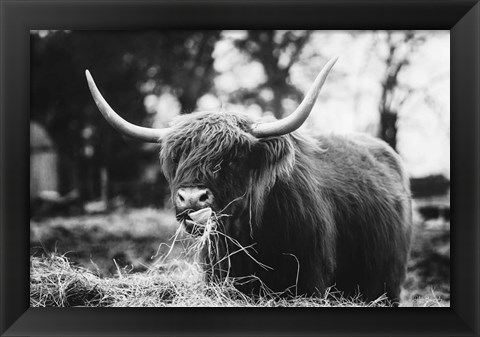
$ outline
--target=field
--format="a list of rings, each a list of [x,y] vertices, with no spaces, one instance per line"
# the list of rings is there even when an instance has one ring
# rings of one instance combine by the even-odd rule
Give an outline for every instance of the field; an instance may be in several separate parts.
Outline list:
[[[188,242],[182,241],[171,244],[178,227],[171,210],[139,209],[120,209],[112,212],[68,217],[57,217],[32,220],[30,226],[30,240],[31,306],[389,306],[383,298],[370,303],[363,303],[355,299],[344,299],[333,291],[323,298],[313,299],[298,297],[286,300],[267,292],[261,298],[248,298],[238,292],[229,282],[219,285],[209,285],[204,282],[198,266],[188,251]],[[424,221],[416,214],[415,227],[407,277],[402,293],[401,306],[450,306],[450,223],[440,219]]]

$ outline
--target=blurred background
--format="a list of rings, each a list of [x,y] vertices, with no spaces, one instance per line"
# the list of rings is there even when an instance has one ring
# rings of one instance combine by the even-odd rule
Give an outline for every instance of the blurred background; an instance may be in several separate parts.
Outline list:
[[[449,31],[277,31],[273,30],[233,31],[140,31],[136,32],[52,31],[31,31],[30,191],[31,227],[30,233],[31,253],[37,255],[55,251],[104,276],[112,275],[120,268],[141,272],[169,251],[169,240],[177,228],[170,201],[169,189],[158,164],[158,145],[141,143],[122,137],[108,125],[98,111],[87,87],[84,72],[89,69],[105,98],[122,117],[135,124],[151,127],[166,127],[175,116],[201,110],[228,110],[258,117],[266,115],[282,118],[294,110],[324,64],[332,57],[339,56],[310,117],[302,128],[312,133],[340,133],[363,132],[383,139],[403,157],[410,176],[414,202],[415,232],[404,297],[410,299],[432,292],[449,302],[450,250],[450,39]],[[181,247],[175,247],[175,253],[168,256],[178,256]]]

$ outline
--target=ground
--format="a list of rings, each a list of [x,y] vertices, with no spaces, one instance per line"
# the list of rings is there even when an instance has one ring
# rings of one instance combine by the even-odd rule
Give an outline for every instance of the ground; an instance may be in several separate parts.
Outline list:
[[[314,300],[299,298],[286,302],[274,300],[272,296],[259,299],[248,299],[234,289],[230,283],[216,288],[205,284],[197,266],[185,252],[185,245],[177,244],[171,249],[171,240],[178,228],[172,210],[139,209],[120,209],[113,212],[67,217],[56,217],[32,220],[30,226],[31,270],[31,306],[161,306],[165,305],[182,306],[196,305],[205,306],[336,306],[367,305],[350,300],[326,298]],[[425,221],[416,214],[412,246],[407,277],[402,294],[401,306],[450,306],[450,222],[440,219]],[[389,305],[380,299],[368,305],[382,306]]]

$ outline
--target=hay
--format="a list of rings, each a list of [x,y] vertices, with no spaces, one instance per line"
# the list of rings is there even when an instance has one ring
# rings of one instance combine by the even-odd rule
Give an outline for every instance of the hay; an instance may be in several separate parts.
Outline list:
[[[191,234],[186,234],[180,225],[173,236],[167,253],[150,266],[145,266],[146,272],[132,273],[118,265],[115,260],[110,261],[116,268],[115,277],[102,277],[96,273],[71,263],[67,257],[56,253],[30,258],[30,306],[35,307],[71,307],[75,306],[98,307],[162,307],[166,306],[193,307],[384,307],[392,305],[383,296],[367,304],[356,298],[345,298],[331,288],[321,297],[315,298],[274,293],[264,285],[254,275],[234,278],[230,276],[230,258],[237,253],[245,254],[265,269],[271,268],[254,259],[254,246],[243,246],[235,239],[226,235],[222,227],[222,218],[229,216],[220,212],[198,222]],[[449,304],[436,297],[434,292],[425,296],[406,296],[410,293],[404,291],[401,306],[448,306]],[[235,288],[247,282],[256,282],[260,284],[260,296],[247,296]],[[185,249],[185,259],[175,259],[171,257],[174,245],[180,243]],[[223,277],[212,282],[205,282],[205,274],[215,275],[214,271],[220,271]],[[154,257],[159,257],[161,250],[162,243]],[[291,292],[295,295],[295,284]]]
[[[209,284],[203,280],[203,275],[198,264],[185,261],[178,260],[162,265],[158,265],[146,272],[129,274],[119,268],[120,274],[110,278],[102,278],[83,268],[73,265],[65,256],[53,255],[38,257],[30,257],[30,306],[35,307],[71,307],[75,306],[98,307],[162,307],[166,306],[179,307],[292,307],[389,306],[383,298],[370,303],[363,303],[359,300],[342,298],[338,294],[330,293],[321,298],[297,297],[283,298],[271,292],[263,297],[249,297],[235,289],[234,280],[228,280],[220,284]]]
[[[30,257],[30,305],[33,307],[43,307],[56,306],[60,307],[83,306],[107,306],[113,302],[113,298],[109,297],[104,289],[99,286],[99,278],[87,270],[79,267],[73,267],[66,257],[53,254],[49,257],[42,258]]]
[[[222,218],[231,216],[222,212],[215,212],[208,208],[207,211],[202,210],[189,214],[190,218],[188,221],[192,228],[190,233],[183,232],[182,226],[179,226],[177,231],[170,240],[172,243],[167,254],[164,257],[163,262],[167,259],[175,244],[181,244],[185,249],[185,255],[190,257],[199,264],[206,273],[219,282],[226,283],[230,282],[231,257],[239,253],[243,253],[255,263],[265,270],[272,270],[272,268],[262,263],[253,257],[252,252],[255,252],[254,244],[246,246],[244,246],[236,239],[226,234]],[[215,275],[222,275],[221,280]]]

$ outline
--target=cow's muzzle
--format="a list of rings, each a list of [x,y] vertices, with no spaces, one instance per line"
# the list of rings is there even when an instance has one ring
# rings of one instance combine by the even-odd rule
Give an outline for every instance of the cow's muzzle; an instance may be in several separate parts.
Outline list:
[[[213,203],[214,199],[213,194],[210,189],[203,187],[185,187],[183,188],[179,188],[176,194],[175,199],[175,206],[177,210],[177,214],[184,212],[188,210],[195,211],[205,208],[210,207]]]

